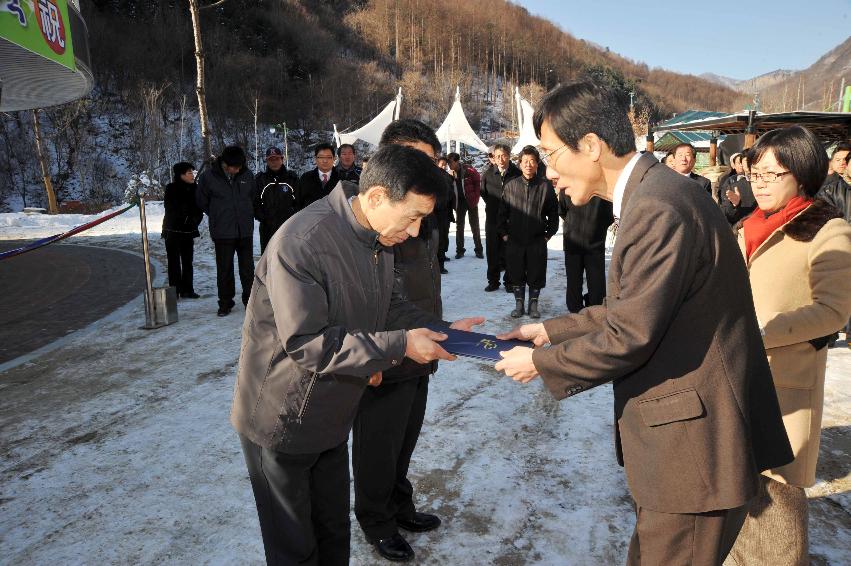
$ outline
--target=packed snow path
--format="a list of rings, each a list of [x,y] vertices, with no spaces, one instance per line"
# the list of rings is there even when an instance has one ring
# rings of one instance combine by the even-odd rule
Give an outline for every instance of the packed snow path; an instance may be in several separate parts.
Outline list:
[[[138,329],[144,318],[141,297],[111,317],[69,337],[62,347],[0,374],[0,456],[0,564],[90,563],[263,564],[263,551],[253,498],[239,444],[228,418],[240,342],[242,308],[225,318],[216,318],[214,259],[208,238],[196,244],[196,288],[204,298],[180,303],[180,323],[153,332]],[[623,564],[634,520],[623,472],[614,459],[611,386],[604,386],[559,403],[553,400],[538,381],[524,386],[512,382],[481,361],[463,360],[442,365],[432,380],[426,422],[410,469],[419,508],[442,516],[444,526],[431,533],[407,535],[421,564]],[[843,346],[830,352],[819,481],[811,492],[811,550],[815,564],[845,565],[851,546],[851,386],[851,351]],[[484,293],[486,262],[470,255],[446,264],[450,272],[442,281],[446,319],[479,314],[489,317],[483,331],[495,332],[512,326],[513,299],[503,291]],[[544,317],[564,311],[564,275],[561,251],[551,249],[548,286],[541,295]],[[140,236],[128,226],[71,241],[138,252]],[[353,518],[352,565],[383,563],[364,539]],[[0,238],[36,237],[41,231],[7,222],[0,218]],[[164,248],[154,231],[156,210],[149,211],[153,252],[164,266]]]

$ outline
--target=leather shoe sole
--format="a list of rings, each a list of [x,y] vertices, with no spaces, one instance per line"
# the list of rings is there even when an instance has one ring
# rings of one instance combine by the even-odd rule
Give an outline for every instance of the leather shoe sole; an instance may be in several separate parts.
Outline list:
[[[396,533],[390,537],[371,542],[382,557],[388,560],[396,562],[405,562],[413,560],[415,554],[413,550],[404,538],[400,534]]]
[[[409,532],[425,532],[433,530],[439,527],[442,524],[440,518],[432,514],[416,512],[412,520],[403,520],[397,519],[397,526]]]

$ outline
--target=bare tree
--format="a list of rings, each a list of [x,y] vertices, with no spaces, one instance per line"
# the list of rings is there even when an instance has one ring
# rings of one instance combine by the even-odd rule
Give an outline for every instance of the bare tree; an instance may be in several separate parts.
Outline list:
[[[198,0],[189,0],[189,4],[192,20],[195,46],[196,68],[197,75],[196,82],[196,92],[198,99],[199,111],[199,115],[204,152],[204,161],[211,159],[213,155],[211,142],[204,84],[205,80],[204,59],[204,53],[202,44]]]
[[[35,136],[37,155],[41,169],[43,181],[48,201],[48,210],[49,214],[58,214],[58,204],[50,176],[47,162],[44,153],[39,116],[38,114],[39,110],[35,109],[33,112],[33,124]]]

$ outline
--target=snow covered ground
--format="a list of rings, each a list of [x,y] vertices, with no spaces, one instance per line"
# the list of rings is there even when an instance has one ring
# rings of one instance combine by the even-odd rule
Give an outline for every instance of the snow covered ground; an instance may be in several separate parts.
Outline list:
[[[203,299],[179,302],[179,323],[152,332],[138,329],[144,320],[141,296],[115,315],[69,337],[63,346],[0,374],[0,456],[0,564],[159,563],[262,564],[263,552],[253,499],[237,437],[227,421],[241,336],[241,310],[226,318],[216,318],[215,271],[211,242],[205,235],[196,246],[196,287]],[[432,382],[425,426],[410,469],[420,510],[437,512],[445,522],[436,532],[407,535],[421,564],[623,564],[634,518],[624,476],[614,458],[611,387],[604,386],[557,404],[537,381],[525,386],[512,382],[482,362],[464,359],[442,365]],[[851,554],[851,350],[842,347],[830,351],[819,483],[811,491],[811,550],[815,564],[846,565]],[[489,318],[483,331],[494,332],[511,327],[512,298],[504,292],[484,293],[486,262],[470,255],[447,264],[450,273],[442,280],[446,319],[480,314]],[[35,238],[57,233],[90,219],[75,215],[51,217],[0,213],[0,239]],[[134,209],[70,241],[139,251],[138,209]],[[564,270],[558,235],[551,243],[548,286],[541,295],[544,317],[564,313]],[[165,266],[164,247],[159,237],[162,203],[148,203],[148,226],[154,256]],[[352,523],[352,565],[382,563]]]

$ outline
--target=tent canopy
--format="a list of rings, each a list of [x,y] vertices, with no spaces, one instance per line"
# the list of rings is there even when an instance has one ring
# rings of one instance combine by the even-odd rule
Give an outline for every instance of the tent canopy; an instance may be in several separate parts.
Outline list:
[[[370,144],[377,146],[385,129],[394,119],[398,120],[402,96],[400,87],[396,98],[386,105],[382,111],[369,122],[360,128],[351,132],[347,132],[337,133],[336,124],[334,125],[335,139],[338,147],[343,144],[353,144],[358,140],[362,140]]]
[[[457,143],[462,143],[475,148],[483,152],[488,152],[488,147],[478,136],[473,130],[467,120],[462,107],[460,99],[460,88],[456,88],[456,93],[455,100],[446,118],[436,132],[438,139],[441,143],[448,143],[454,141]]]
[[[519,92],[519,88],[516,87],[515,96],[519,109],[519,124],[520,134],[518,139],[511,151],[512,155],[519,154],[523,148],[529,145],[536,147],[540,144],[539,138],[535,135],[533,119],[534,113],[534,109],[531,103],[521,97]]]

